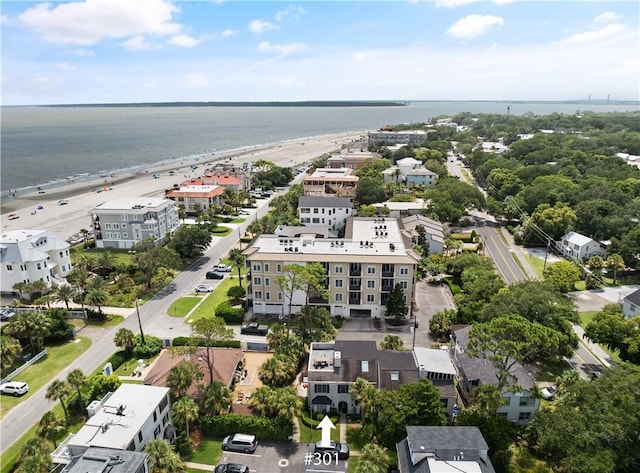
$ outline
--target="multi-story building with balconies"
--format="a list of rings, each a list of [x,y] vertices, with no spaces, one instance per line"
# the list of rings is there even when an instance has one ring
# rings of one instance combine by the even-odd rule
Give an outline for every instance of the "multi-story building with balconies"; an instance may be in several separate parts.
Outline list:
[[[302,234],[294,238],[271,235],[261,235],[244,252],[249,270],[249,280],[248,297],[256,314],[288,314],[290,303],[292,312],[299,311],[307,302],[307,294],[301,290],[295,291],[290,301],[276,283],[276,279],[282,272],[283,266],[289,264],[304,265],[315,262],[323,264],[327,275],[325,286],[331,297],[327,300],[309,293],[309,303],[327,308],[333,316],[367,316],[375,318],[384,317],[390,293],[397,284],[403,289],[406,303],[410,305],[414,295],[415,278],[419,256],[413,251],[409,236],[402,233],[395,218],[347,218],[344,239],[322,239],[313,234]]]
[[[90,211],[92,227],[94,233],[97,248],[108,248],[127,249],[144,240],[151,240],[155,244],[162,242],[166,237],[174,232],[180,225],[179,221],[178,208],[172,200],[160,198],[140,197],[130,197],[117,199],[102,203]]]
[[[303,178],[302,183],[303,195],[307,196],[326,197],[346,197],[353,200],[356,194],[356,188],[359,178],[352,174],[353,169],[347,168],[319,168],[311,175]]]

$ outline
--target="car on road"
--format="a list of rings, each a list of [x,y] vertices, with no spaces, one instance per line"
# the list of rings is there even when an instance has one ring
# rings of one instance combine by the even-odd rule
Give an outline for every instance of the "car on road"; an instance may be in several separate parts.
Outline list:
[[[246,210],[241,210],[239,213],[239,215],[250,215],[251,213],[250,211]]]
[[[0,310],[0,321],[7,321],[11,319],[15,314],[16,313],[12,310],[7,308]]]
[[[58,200],[58,205],[67,205],[69,203],[68,200],[64,199]]]
[[[246,465],[234,463],[228,463],[222,464],[216,466],[214,473],[249,473],[249,467]]]
[[[19,215],[15,213],[12,213],[8,214],[7,218],[10,220],[18,219],[19,217]]]
[[[226,451],[232,451],[246,453],[254,453],[257,447],[258,443],[255,435],[239,433],[234,433],[224,438],[222,442],[222,449]]]
[[[224,274],[217,271],[208,271],[205,276],[207,280],[208,279],[223,279],[225,275]]]
[[[195,292],[198,293],[209,293],[213,291],[213,287],[207,285],[201,284],[203,285],[199,285],[195,288]]]
[[[27,383],[16,381],[11,381],[0,385],[0,393],[5,394],[17,396],[21,396],[25,394],[29,391],[29,387]]]
[[[553,386],[549,386],[542,389],[541,392],[543,399],[547,400],[551,400],[555,398],[557,391],[557,389]]]
[[[241,326],[241,334],[266,335],[269,329],[269,325],[263,324],[258,324],[256,321],[251,323],[245,324]]]
[[[220,273],[231,272],[233,268],[231,267],[233,266],[223,264],[219,264],[212,267],[213,271],[216,271]]]
[[[349,446],[345,443],[335,442],[331,441],[328,445],[324,446],[323,447],[322,442],[316,442],[314,446],[314,452],[322,454],[326,453],[335,454],[339,460],[345,460],[349,458],[350,453]]]

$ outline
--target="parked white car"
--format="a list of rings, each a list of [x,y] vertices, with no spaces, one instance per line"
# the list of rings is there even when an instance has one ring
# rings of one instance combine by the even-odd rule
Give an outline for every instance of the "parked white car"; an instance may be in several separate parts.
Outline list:
[[[27,383],[16,381],[11,381],[0,385],[0,393],[5,394],[17,396],[21,396],[27,393],[29,389],[29,387]]]
[[[557,392],[556,388],[554,386],[550,386],[542,389],[541,392],[543,399],[548,400],[552,400],[555,396]]]
[[[223,272],[230,272],[232,271],[232,267],[228,265],[223,264],[219,264],[211,268],[214,270],[212,271]]]

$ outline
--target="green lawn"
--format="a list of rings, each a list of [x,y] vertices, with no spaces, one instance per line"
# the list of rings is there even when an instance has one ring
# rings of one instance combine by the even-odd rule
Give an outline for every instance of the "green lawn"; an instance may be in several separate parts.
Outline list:
[[[4,417],[6,413],[36,392],[51,381],[65,368],[73,361],[80,357],[89,347],[91,343],[90,339],[83,337],[77,337],[76,339],[57,346],[47,347],[47,351],[48,355],[28,368],[15,378],[17,380],[26,382],[30,388],[28,393],[23,396],[18,398],[10,396],[2,396],[2,401],[0,407],[0,418]]]
[[[599,311],[584,311],[586,312],[581,312],[579,313],[580,325],[583,329],[586,329],[586,326],[592,321],[594,317]]]
[[[193,321],[206,316],[210,316],[214,315],[216,309],[219,304],[227,300],[227,292],[229,288],[238,284],[237,272],[235,278],[231,275],[226,276],[215,289],[214,291],[207,296],[201,304],[197,306],[191,314],[185,321],[185,323],[192,323]],[[247,285],[243,284],[243,288]]]
[[[532,268],[535,272],[539,280],[544,280],[543,271],[544,264],[544,260],[533,255],[529,254],[527,257],[527,261]]]
[[[222,453],[221,441],[205,437],[204,437],[198,449],[191,455],[187,456],[184,461],[211,465],[215,465],[219,460]]]
[[[69,319],[70,323],[76,327],[82,328],[87,326],[94,327],[109,328],[120,324],[124,320],[124,316],[110,314],[106,316],[105,320],[99,320],[91,319],[86,322],[80,319]]]
[[[307,426],[303,420],[303,417],[308,424],[310,421],[307,413],[305,411],[298,419],[298,423],[300,430],[300,443],[314,443],[321,440],[321,429],[315,429]],[[331,439],[334,441],[339,441],[340,437],[340,428],[338,423],[339,421],[336,414],[329,414],[330,418],[336,428],[331,430]],[[313,423],[317,423],[317,421]]]
[[[126,361],[119,367],[113,372],[117,376],[131,376],[131,372],[135,370],[137,366],[137,358],[132,358]],[[146,359],[144,359],[145,363],[152,363],[159,355]],[[141,384],[142,380],[138,381],[132,382],[136,384]]]
[[[179,317],[183,317],[191,311],[202,299],[201,297],[195,297],[190,296],[186,297],[182,297],[174,301],[170,306],[167,312],[169,316]]]
[[[222,225],[218,225],[216,228],[216,231],[210,234],[214,237],[222,237],[226,236],[234,230],[230,227],[226,227]]]
[[[347,442],[352,450],[360,451],[364,446],[371,442],[371,428],[363,430],[361,424],[347,424]]]
[[[538,366],[539,370],[536,374],[535,378],[537,382],[555,382],[556,378],[560,376],[565,370],[572,370],[571,366],[564,360],[560,360],[557,362],[546,362]]]

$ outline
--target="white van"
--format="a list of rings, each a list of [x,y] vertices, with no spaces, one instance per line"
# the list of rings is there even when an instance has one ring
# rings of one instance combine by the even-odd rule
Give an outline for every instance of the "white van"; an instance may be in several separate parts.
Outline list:
[[[23,382],[11,381],[0,385],[0,392],[3,394],[7,394],[16,396],[20,396],[25,394],[28,392],[29,388],[28,384]]]

